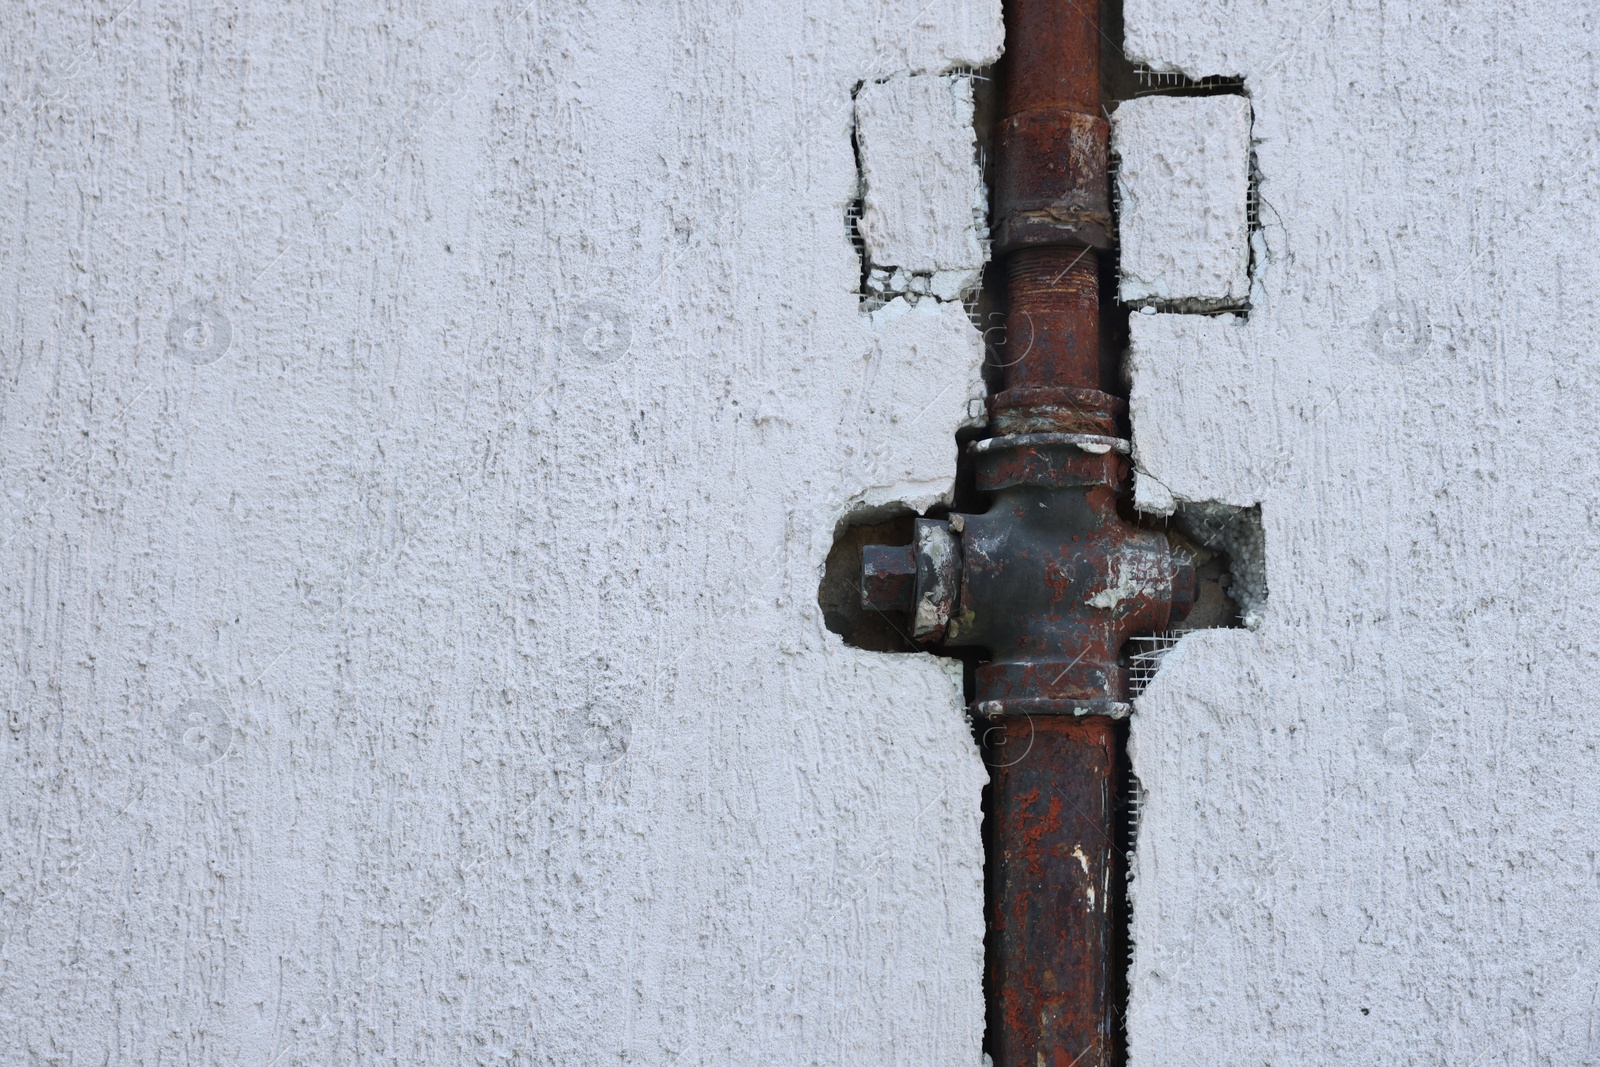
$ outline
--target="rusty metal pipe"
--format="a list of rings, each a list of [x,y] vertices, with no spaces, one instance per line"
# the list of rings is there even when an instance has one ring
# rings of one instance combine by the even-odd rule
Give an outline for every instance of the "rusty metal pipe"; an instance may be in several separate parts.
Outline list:
[[[1011,254],[1006,261],[1008,304],[1004,377],[1009,388],[1037,386],[1071,386],[1093,389],[1099,384],[1100,334],[1098,261],[1092,249],[1065,247],[1025,247]]]
[[[1000,119],[996,131],[995,250],[1001,256],[1028,246],[1108,248],[1112,242],[1108,168],[1109,126],[1101,111],[1100,60],[1101,29],[1095,0],[1008,0],[1005,10],[1007,56]]]
[[[990,861],[994,874],[989,911],[991,942],[988,978],[1000,1031],[993,1042],[997,1066],[1104,1067],[1113,1057],[1113,915],[1122,874],[1119,852],[1113,840],[1120,747],[1111,719],[1039,716],[1000,719],[991,727],[991,750],[1005,755],[992,761]]]
[[[986,722],[991,767],[989,877],[991,1047],[997,1067],[1111,1067],[1118,1055],[1113,1017],[1113,938],[1122,879],[1113,839],[1120,746],[1115,720],[1128,712],[1127,678],[1118,657],[1129,636],[1164,629],[1186,614],[1195,597],[1194,569],[1161,537],[1123,521],[1116,505],[1129,486],[1128,443],[1117,436],[1124,401],[1100,391],[1099,252],[1112,244],[1106,122],[1101,112],[1099,6],[1092,0],[1007,0],[1005,81],[996,135],[995,250],[1003,265],[1008,302],[1003,390],[989,400],[989,437],[970,445],[976,486],[991,502],[984,513],[918,520],[913,546],[865,551],[863,605],[908,613],[914,636],[928,645],[976,646],[988,657],[976,668],[973,712]]]
[[[1007,79],[1003,89],[1003,112],[1009,116],[1040,108],[1066,108],[1099,116],[1101,108],[1101,32],[1098,3],[1093,0],[1006,0],[1004,6]]]

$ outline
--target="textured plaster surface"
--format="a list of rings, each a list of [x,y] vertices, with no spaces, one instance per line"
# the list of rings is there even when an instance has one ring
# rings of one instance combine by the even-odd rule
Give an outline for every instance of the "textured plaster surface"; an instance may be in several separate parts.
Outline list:
[[[1131,416],[1139,430],[1134,439],[1134,460],[1142,487],[1157,486],[1176,501],[1216,501],[1240,508],[1260,502],[1269,477],[1280,460],[1274,441],[1261,428],[1259,399],[1248,386],[1256,369],[1246,321],[1231,314],[1211,316],[1191,314],[1133,314],[1130,319],[1130,341],[1126,363],[1132,382],[1129,400]]]
[[[1149,96],[1122,102],[1112,115],[1112,151],[1118,158],[1120,299],[1124,302],[1190,310],[1242,305],[1249,293],[1249,227],[1247,211],[1250,149],[1250,105],[1242,95],[1204,97]]]
[[[977,1064],[982,1027],[980,763],[961,709],[959,679],[933,658],[855,652],[825,630],[814,597],[835,524],[854,507],[947,494],[981,348],[960,307],[933,304],[865,317],[844,217],[856,189],[851,90],[863,80],[991,62],[999,51],[999,4],[961,1],[732,5],[680,4],[129,6],[10,5],[0,56],[0,660],[0,1058],[9,1063]],[[972,238],[966,202],[950,230]]]
[[[856,97],[857,134],[865,190],[861,229],[872,264],[920,272],[957,272],[975,281],[985,261],[983,238],[987,237],[985,190],[977,167],[972,80],[969,76],[901,75],[863,85]],[[952,225],[971,216],[975,225]]]
[[[1200,0],[1130,0],[1125,11],[1130,56],[1197,76],[1242,75],[1253,107],[1263,220],[1249,320],[1135,316],[1133,425],[1141,465],[1179,497],[1261,504],[1272,598],[1258,631],[1207,631],[1184,638],[1138,703],[1132,728],[1133,762],[1146,790],[1133,876],[1132,1067],[1259,1064],[1581,1065],[1600,1062],[1600,838],[1600,703],[1592,682],[1600,665],[1600,436],[1600,333],[1594,102],[1600,94],[1594,14],[1561,4],[1338,5]]]

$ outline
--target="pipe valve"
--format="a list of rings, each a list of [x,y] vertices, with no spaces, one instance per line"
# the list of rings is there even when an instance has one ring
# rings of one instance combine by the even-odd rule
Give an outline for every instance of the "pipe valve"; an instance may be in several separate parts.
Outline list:
[[[987,647],[992,658],[978,668],[977,712],[988,717],[1016,713],[1098,714],[1119,717],[1127,711],[1127,682],[1117,657],[1129,636],[1162,630],[1183,618],[1195,602],[1197,584],[1193,564],[1162,535],[1133,527],[1117,515],[1115,488],[1126,476],[1125,443],[1115,438],[1084,434],[1028,434],[991,438],[974,444],[980,487],[992,493],[993,507],[981,514],[952,514],[948,520],[917,519],[911,546],[868,546],[863,550],[862,601],[865,608],[906,613],[913,638],[926,645]]]

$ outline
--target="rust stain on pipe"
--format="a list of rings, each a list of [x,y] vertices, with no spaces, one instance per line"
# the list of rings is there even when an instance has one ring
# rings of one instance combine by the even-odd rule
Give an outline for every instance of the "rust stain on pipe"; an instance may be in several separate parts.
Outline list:
[[[995,249],[1005,255],[1021,247],[1075,245],[1085,248],[1108,248],[1112,242],[1108,166],[1109,127],[1101,111],[1100,68],[1101,31],[1096,0],[1010,0],[1006,5],[1006,70],[996,142],[997,173]]]
[[[1092,251],[1068,247],[1028,247],[1011,254],[1006,261],[1008,303],[1005,353],[1007,386],[1011,388],[1035,386],[1070,386],[1092,388],[1098,383],[1100,352],[1098,261]]]
[[[1026,755],[992,769],[992,860],[997,872],[989,910],[993,944],[989,962],[989,986],[998,993],[1001,1031],[995,1044],[998,1064],[1063,1067],[1103,1067],[1110,1062],[1113,1043],[1111,939],[1115,887],[1121,880],[1119,857],[1112,841],[1118,752],[1111,719],[1044,717],[1003,719],[994,728],[1005,733],[1001,749]]]

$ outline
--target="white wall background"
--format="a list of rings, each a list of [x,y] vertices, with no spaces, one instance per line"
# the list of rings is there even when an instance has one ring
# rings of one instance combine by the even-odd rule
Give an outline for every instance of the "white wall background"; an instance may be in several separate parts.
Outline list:
[[[0,1061],[31,1064],[620,1063],[977,1063],[982,1029],[980,764],[951,677],[934,661],[849,651],[821,626],[815,588],[835,523],[857,499],[933,499],[948,490],[981,346],[958,305],[926,303],[889,323],[862,316],[844,214],[855,192],[851,91],[862,79],[990,61],[999,51],[998,4],[953,0],[795,4],[240,5],[120,0],[83,9],[12,2],[3,16],[0,316],[0,636],[6,720],[0,727]],[[196,301],[200,321],[168,344],[169,317]]]
[[[813,594],[835,521],[857,501],[930,500],[948,488],[978,345],[952,304],[864,320],[842,215],[854,192],[850,90],[865,78],[984,62],[998,50],[998,5],[971,1],[348,7],[107,4],[71,11],[12,1],[0,45],[0,492],[0,681],[0,1050],[6,1063],[977,1063],[982,1020],[978,763],[950,679],[933,661],[851,652],[822,629]],[[1261,628],[1186,638],[1135,715],[1136,764],[1149,793],[1137,852],[1133,1064],[1447,1063],[1473,1066],[1600,1063],[1596,751],[1597,374],[1595,16],[1574,5],[1128,0],[1128,51],[1136,59],[1247,79],[1265,208],[1248,321],[1162,315],[1135,320],[1136,390],[1170,399],[1135,432],[1178,497],[1262,503],[1273,599]],[[193,303],[211,332],[168,341],[168,320]]]
[[[1243,76],[1252,102],[1264,225],[1248,322],[1172,315],[1134,316],[1135,438],[1158,478],[1180,497],[1262,503],[1271,598],[1259,631],[1214,631],[1185,639],[1139,704],[1134,727],[1135,765],[1148,791],[1136,862],[1131,1062],[1138,1066],[1267,1064],[1579,1065],[1600,1063],[1600,705],[1593,688],[1600,638],[1594,605],[1600,590],[1600,320],[1595,303],[1600,182],[1596,11],[1575,4],[1128,0],[1126,46],[1132,58],[1203,75]]]

